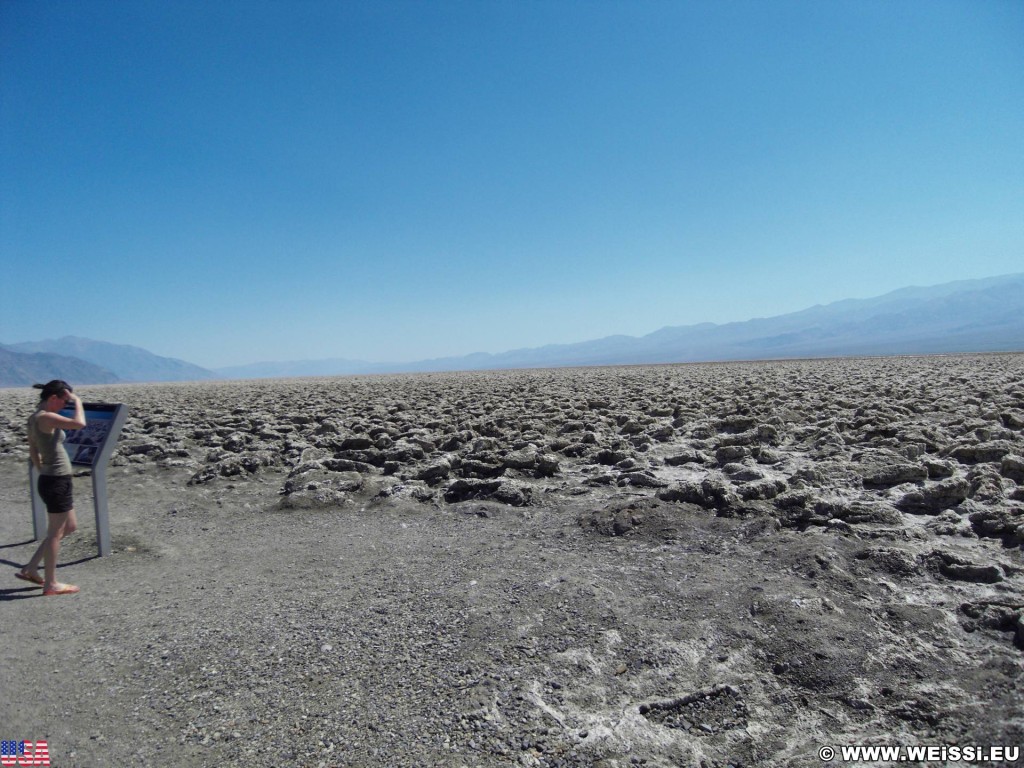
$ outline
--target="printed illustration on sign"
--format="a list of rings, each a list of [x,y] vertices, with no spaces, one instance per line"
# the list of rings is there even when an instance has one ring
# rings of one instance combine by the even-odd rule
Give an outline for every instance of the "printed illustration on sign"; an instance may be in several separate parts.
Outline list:
[[[115,415],[115,407],[107,404],[96,404],[90,403],[84,405],[87,426],[82,429],[65,431],[64,445],[73,464],[92,465],[110,433]],[[70,409],[64,409],[60,413],[69,417],[74,414]]]

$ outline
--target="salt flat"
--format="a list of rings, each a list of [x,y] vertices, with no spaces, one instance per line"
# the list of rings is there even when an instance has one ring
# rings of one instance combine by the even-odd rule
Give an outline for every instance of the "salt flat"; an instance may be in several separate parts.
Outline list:
[[[85,399],[127,403],[131,414],[108,477],[114,556],[96,559],[88,477],[75,480],[82,531],[64,545],[60,578],[83,587],[75,598],[43,599],[12,576],[32,552],[24,423],[36,400],[34,390],[0,390],[0,556],[11,571],[0,596],[3,625],[0,716],[6,738],[47,739],[55,765],[428,766],[820,765],[816,750],[825,745],[1020,744],[1024,741],[1024,562],[1024,354],[547,370],[79,388]]]

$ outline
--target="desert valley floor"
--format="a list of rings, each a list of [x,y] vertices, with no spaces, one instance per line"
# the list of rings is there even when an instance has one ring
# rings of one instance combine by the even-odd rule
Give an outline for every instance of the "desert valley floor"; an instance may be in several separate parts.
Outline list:
[[[91,480],[84,473],[74,480],[80,530],[64,543],[58,578],[82,586],[79,596],[49,597],[13,576],[33,551],[24,424],[37,398],[31,388],[0,390],[0,660],[0,738],[47,741],[53,767],[308,766],[704,766],[822,766],[820,747],[850,745],[1022,745],[1024,729],[1024,354],[796,361],[81,387],[83,400],[127,403],[131,413],[108,473],[113,556],[97,558]]]

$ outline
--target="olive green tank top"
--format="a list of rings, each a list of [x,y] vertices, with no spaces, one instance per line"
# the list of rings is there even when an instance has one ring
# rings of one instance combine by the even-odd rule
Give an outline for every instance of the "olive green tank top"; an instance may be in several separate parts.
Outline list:
[[[55,428],[52,434],[47,434],[40,429],[38,423],[38,417],[45,412],[41,409],[28,418],[28,432],[30,445],[35,445],[41,459],[40,475],[72,475],[72,467],[66,450],[63,445],[65,437],[63,429]]]

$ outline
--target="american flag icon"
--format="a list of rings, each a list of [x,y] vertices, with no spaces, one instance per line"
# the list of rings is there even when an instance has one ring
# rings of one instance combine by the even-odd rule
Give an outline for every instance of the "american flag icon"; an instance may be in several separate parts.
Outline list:
[[[3,740],[0,744],[0,765],[7,767],[27,768],[33,766],[49,767],[51,765],[49,757],[47,741]]]

